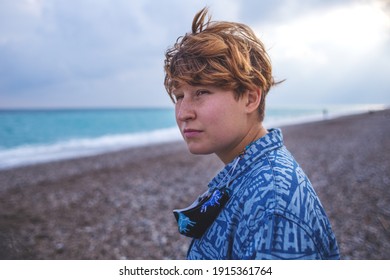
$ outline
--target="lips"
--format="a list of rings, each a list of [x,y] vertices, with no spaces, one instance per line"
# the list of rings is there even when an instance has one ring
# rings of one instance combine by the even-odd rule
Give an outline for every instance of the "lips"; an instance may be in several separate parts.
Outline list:
[[[186,138],[193,138],[199,136],[202,132],[201,130],[191,129],[185,129],[184,128],[183,133]]]

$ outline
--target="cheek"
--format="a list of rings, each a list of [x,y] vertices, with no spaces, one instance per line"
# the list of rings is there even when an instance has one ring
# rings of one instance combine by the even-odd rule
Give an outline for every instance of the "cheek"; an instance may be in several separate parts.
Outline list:
[[[237,128],[240,117],[233,109],[227,109],[229,108],[222,105],[217,105],[219,106],[214,107],[203,114],[204,119],[203,120],[204,123],[213,130],[213,133],[217,135],[219,134],[226,135],[232,132]]]
[[[202,109],[204,110],[199,111],[198,118],[202,118],[202,122],[208,125],[220,125],[224,123],[223,121],[224,119],[226,114],[223,109],[221,105],[216,105],[218,106],[209,106]]]
[[[177,124],[179,125],[180,121],[179,116],[180,112],[180,108],[177,104],[175,107],[175,119]]]

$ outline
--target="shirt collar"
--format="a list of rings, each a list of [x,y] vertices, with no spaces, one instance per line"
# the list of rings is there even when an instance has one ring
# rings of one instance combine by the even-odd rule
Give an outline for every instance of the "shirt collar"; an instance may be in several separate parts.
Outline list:
[[[218,188],[222,188],[232,181],[254,162],[267,153],[275,149],[279,148],[283,146],[283,138],[282,133],[280,129],[270,129],[268,133],[264,136],[253,142],[246,147],[244,153],[239,155],[231,162],[224,167],[210,182],[208,186],[211,190]]]

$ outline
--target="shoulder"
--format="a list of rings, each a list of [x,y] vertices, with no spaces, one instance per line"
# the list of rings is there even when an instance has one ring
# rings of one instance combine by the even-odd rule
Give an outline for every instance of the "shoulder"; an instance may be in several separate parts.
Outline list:
[[[257,230],[249,230],[247,227],[247,234],[241,233],[235,243],[235,257],[241,259],[325,259],[330,258],[328,250],[321,244],[327,241],[318,242],[313,236],[313,232],[304,227],[297,221],[286,216],[275,214],[266,214],[262,220],[262,224],[258,226]]]
[[[293,157],[284,146],[268,153],[251,166],[244,176],[242,189],[240,197],[243,217],[239,226],[241,232],[240,237],[243,241],[242,246],[247,248],[256,247],[249,250],[253,253],[260,248],[274,249],[273,254],[278,251],[281,258],[297,256],[301,258],[325,258],[329,255],[327,250],[336,242],[328,219],[317,195],[308,178]],[[296,252],[289,252],[295,247]]]

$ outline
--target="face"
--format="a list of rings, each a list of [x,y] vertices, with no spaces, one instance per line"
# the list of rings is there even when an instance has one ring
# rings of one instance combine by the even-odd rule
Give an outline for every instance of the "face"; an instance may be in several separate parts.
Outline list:
[[[249,126],[245,106],[244,98],[235,99],[233,91],[228,91],[213,87],[205,86],[196,86],[184,85],[173,91],[173,96],[176,101],[175,110],[177,123],[183,137],[191,153],[196,154],[205,154],[216,153],[219,158],[226,163],[230,162],[236,156],[244,149],[245,138],[248,133]]]

